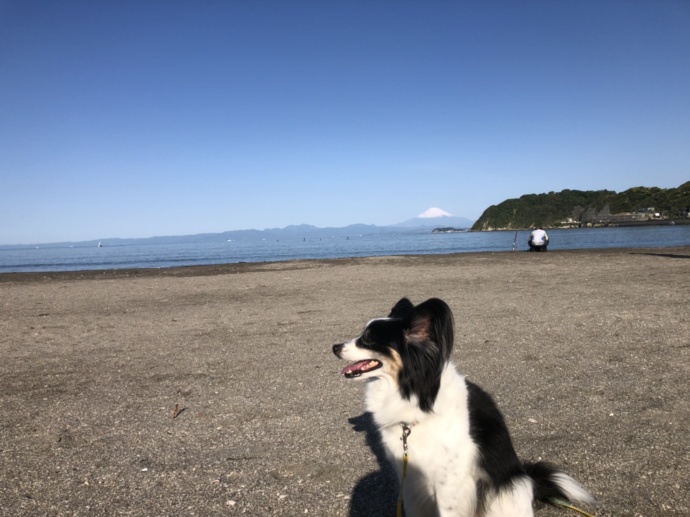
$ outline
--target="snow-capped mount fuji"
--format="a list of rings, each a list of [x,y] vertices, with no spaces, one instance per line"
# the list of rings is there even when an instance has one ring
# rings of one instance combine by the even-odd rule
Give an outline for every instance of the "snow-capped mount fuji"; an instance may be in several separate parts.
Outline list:
[[[474,221],[466,218],[453,216],[452,214],[440,208],[432,207],[423,212],[416,217],[394,225],[396,227],[443,227],[466,228],[472,227]]]
[[[427,219],[428,218],[450,217],[454,217],[450,213],[440,208],[432,207],[417,216],[417,218]]]

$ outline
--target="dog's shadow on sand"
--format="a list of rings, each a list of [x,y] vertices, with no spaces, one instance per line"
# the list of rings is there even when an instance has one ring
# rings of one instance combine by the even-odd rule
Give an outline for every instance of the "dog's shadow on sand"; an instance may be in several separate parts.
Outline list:
[[[360,479],[354,488],[350,503],[349,517],[392,517],[396,515],[397,493],[397,477],[393,468],[387,460],[385,451],[371,413],[365,411],[362,415],[348,419],[354,431],[365,433],[366,443],[376,457],[379,467],[378,471],[368,474]]]

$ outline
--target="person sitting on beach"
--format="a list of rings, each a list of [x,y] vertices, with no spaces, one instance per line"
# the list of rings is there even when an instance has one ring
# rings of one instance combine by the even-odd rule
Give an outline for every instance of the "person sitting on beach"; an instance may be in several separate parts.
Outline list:
[[[531,251],[547,251],[547,247],[549,243],[549,238],[545,231],[540,228],[538,228],[531,232],[528,242]]]

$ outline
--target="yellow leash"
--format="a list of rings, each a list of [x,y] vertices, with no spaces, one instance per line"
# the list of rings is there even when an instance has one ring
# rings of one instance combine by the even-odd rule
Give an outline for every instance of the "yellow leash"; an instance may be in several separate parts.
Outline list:
[[[589,513],[566,502],[558,499],[550,499],[550,502],[555,505],[572,510],[586,517],[595,517],[594,515]]]
[[[397,517],[403,517],[403,498],[405,482],[407,475],[408,457],[409,459],[407,439],[411,432],[411,428],[405,423],[401,423],[402,427],[402,435],[401,439],[403,443],[403,467],[401,479],[401,486],[397,506]]]

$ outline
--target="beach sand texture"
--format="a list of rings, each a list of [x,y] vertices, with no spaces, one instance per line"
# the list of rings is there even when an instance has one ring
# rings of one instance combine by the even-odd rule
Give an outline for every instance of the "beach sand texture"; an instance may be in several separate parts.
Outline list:
[[[677,248],[529,253],[487,253],[246,264],[158,270],[0,275],[0,514],[9,516],[76,515],[245,515],[394,516],[398,486],[384,462],[368,415],[363,414],[363,384],[339,377],[344,364],[333,356],[330,345],[355,336],[372,317],[385,316],[399,297],[408,296],[415,304],[433,296],[443,298],[453,309],[456,322],[455,360],[460,371],[492,393],[506,417],[519,455],[525,459],[545,459],[563,467],[601,500],[597,516],[690,515],[690,398],[690,247]],[[574,512],[544,508],[537,516],[576,516]]]

